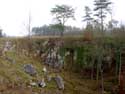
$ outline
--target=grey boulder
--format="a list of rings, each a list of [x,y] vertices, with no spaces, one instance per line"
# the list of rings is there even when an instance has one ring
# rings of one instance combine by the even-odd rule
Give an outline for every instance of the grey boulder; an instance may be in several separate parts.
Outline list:
[[[37,73],[34,67],[30,64],[26,64],[25,66],[24,64],[24,71],[30,75],[33,76],[37,74]]]
[[[62,77],[58,75],[55,77],[55,80],[59,89],[64,90],[64,82]]]

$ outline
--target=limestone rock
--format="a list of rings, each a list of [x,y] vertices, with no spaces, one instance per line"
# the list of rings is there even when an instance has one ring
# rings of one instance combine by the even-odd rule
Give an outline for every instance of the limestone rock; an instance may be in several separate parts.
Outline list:
[[[55,77],[55,80],[57,84],[58,88],[64,90],[64,82],[62,77],[58,75]]]
[[[24,71],[32,76],[36,75],[37,73],[34,67],[30,64],[26,64],[25,66],[24,64]]]

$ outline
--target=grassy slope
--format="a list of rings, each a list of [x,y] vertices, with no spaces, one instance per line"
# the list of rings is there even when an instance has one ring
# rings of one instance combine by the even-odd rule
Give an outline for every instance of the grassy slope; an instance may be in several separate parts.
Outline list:
[[[96,81],[93,81],[88,79],[84,79],[79,76],[79,74],[71,73],[68,71],[64,71],[61,73],[59,74],[64,78],[65,84],[65,89],[64,91],[60,91],[58,90],[55,82],[54,81],[47,83],[47,87],[43,88],[35,87],[28,87],[29,85],[29,81],[32,80],[36,81],[40,79],[42,79],[43,75],[42,69],[43,67],[42,63],[36,58],[26,57],[28,56],[22,55],[17,55],[15,51],[11,51],[6,54],[6,56],[13,58],[16,62],[15,64],[11,64],[10,62],[5,59],[5,57],[0,57],[0,92],[5,92],[1,94],[31,94],[31,92],[38,92],[38,94],[40,94],[40,92],[43,92],[43,94],[98,94],[97,92],[97,88]],[[34,65],[34,66],[38,72],[38,76],[36,77],[29,76],[28,74],[24,72],[23,68],[24,64],[29,64],[29,63]],[[5,40],[3,39],[4,40],[0,40],[0,44],[1,42],[3,44]],[[50,74],[53,75],[55,75],[55,73]],[[110,93],[106,93],[104,94],[108,94]],[[110,87],[112,86],[107,86]]]
[[[45,92],[51,92],[51,94],[55,94],[55,92],[59,92],[65,94],[97,94],[97,92],[94,92],[96,91],[92,89],[94,84],[94,83],[92,80],[89,84],[90,80],[84,80],[79,77],[75,74],[69,75],[69,72],[63,72],[59,74],[62,75],[65,81],[65,90],[63,91],[58,91],[57,87],[54,81],[47,83],[47,87],[46,88],[32,87],[28,87],[29,81],[32,80],[37,81],[38,79],[42,79],[43,75],[43,74],[42,70],[43,66],[36,58],[32,58],[22,55],[16,55],[16,52],[12,51],[6,54],[7,57],[9,57],[13,58],[16,62],[17,63],[13,64],[6,60],[4,56],[0,57],[0,92],[4,92],[4,94],[21,94],[23,91],[23,94],[31,94],[31,92],[38,92],[38,94],[41,92],[44,92],[46,94]],[[38,76],[37,77],[33,77],[24,72],[23,68],[24,64],[29,64],[29,63],[34,65],[34,66],[38,72]],[[55,75],[53,72],[51,75]]]

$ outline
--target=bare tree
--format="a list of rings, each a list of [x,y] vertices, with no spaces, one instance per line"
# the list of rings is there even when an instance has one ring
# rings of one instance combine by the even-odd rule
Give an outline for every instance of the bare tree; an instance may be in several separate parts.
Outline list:
[[[29,40],[31,37],[31,13],[29,12],[28,21],[27,28]]]
[[[31,32],[32,34],[31,29],[32,29],[31,24],[32,19],[31,18],[31,13],[30,10],[27,18],[27,19],[23,24],[24,29],[25,33],[28,37],[30,40],[31,36]],[[22,32],[21,32],[21,33],[25,34]]]

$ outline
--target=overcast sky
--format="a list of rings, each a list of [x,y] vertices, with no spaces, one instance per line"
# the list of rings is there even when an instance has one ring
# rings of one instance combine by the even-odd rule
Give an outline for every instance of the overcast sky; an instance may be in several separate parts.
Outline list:
[[[67,24],[68,25],[76,26],[81,28],[84,27],[84,23],[80,20],[82,20],[82,16],[84,16],[84,6],[90,6],[90,8],[93,8],[93,1],[95,0],[0,0],[0,28],[3,29],[3,33],[4,31],[7,35],[14,36],[21,36],[26,34],[26,26],[28,23],[29,12],[30,10],[31,18],[32,27],[35,26],[41,26],[45,24],[49,25],[50,24],[52,23],[52,16],[50,12],[51,8],[52,8],[57,4],[62,5],[60,4],[65,4],[70,5],[76,9],[75,17],[76,19],[75,21],[69,20]],[[125,22],[125,18],[124,7],[125,0],[112,0],[113,4],[113,18],[121,22],[122,20],[123,24]]]

